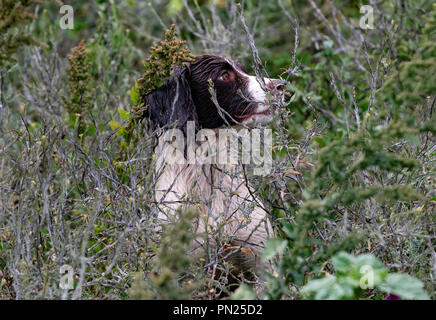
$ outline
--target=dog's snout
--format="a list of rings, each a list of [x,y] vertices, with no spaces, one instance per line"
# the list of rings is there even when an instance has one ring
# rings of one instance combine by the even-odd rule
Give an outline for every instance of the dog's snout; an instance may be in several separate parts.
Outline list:
[[[284,92],[285,88],[284,84],[279,80],[275,80],[271,79],[267,84],[267,88],[272,91]]]
[[[282,92],[286,89],[285,88],[284,84],[280,83],[276,85],[275,89],[278,91]]]

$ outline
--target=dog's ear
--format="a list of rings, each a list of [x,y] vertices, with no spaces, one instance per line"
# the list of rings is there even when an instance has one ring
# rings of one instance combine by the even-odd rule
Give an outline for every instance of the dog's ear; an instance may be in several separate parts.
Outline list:
[[[196,130],[198,127],[198,119],[195,105],[191,95],[191,89],[189,83],[189,67],[185,65],[184,67],[178,67],[174,70],[170,79],[164,82],[162,86],[154,90],[145,97],[147,108],[144,115],[151,120],[154,127],[158,127],[170,129],[173,128],[177,128],[183,130],[186,134],[187,124],[188,121],[194,121]]]

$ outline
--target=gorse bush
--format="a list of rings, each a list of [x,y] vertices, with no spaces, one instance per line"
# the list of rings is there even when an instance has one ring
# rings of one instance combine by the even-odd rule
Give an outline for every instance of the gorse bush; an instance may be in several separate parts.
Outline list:
[[[225,293],[233,298],[287,299],[383,299],[392,294],[404,299],[435,299],[435,189],[436,9],[432,1],[390,1],[374,4],[374,29],[359,29],[360,7],[355,1],[249,1],[239,4],[224,1],[194,2],[158,0],[147,1],[74,1],[74,30],[61,30],[58,2],[26,1],[0,1],[0,297],[4,299],[214,299]],[[180,211],[174,223],[162,229],[156,219],[160,204],[155,202],[155,133],[141,117],[146,107],[141,102],[144,96],[170,76],[173,67],[204,53],[222,54],[245,64],[249,73],[281,79],[286,85],[286,101],[273,115],[273,168],[268,176],[253,176],[249,165],[246,172],[254,193],[263,201],[276,234],[267,243],[263,258],[268,266],[261,280],[239,279],[241,286],[233,293],[225,275],[230,266],[213,255],[193,256],[189,254],[196,219],[204,213],[194,210]],[[72,288],[62,289],[60,268],[67,264],[74,272]],[[367,275],[366,268],[373,268],[373,286],[369,287]]]

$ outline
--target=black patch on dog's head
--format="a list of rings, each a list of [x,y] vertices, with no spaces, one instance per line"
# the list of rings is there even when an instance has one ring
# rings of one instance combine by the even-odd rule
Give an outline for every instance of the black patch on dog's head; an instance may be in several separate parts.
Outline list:
[[[245,74],[245,70],[239,64],[224,58],[212,55],[197,56],[195,62],[175,69],[174,75],[159,88],[148,94],[145,99],[148,107],[145,116],[150,119],[155,126],[169,128],[177,128],[186,131],[187,121],[194,121],[196,128],[217,128],[227,124],[235,124],[235,116],[248,114],[254,110],[257,104],[253,102],[248,91],[248,78]],[[217,107],[211,98],[209,78],[213,83],[218,103],[224,112],[219,112]]]
[[[144,116],[152,121],[153,127],[185,129],[187,121],[194,121],[197,127],[198,123],[196,109],[193,101],[188,77],[189,71],[186,67],[181,68],[176,68],[171,78],[165,82],[162,86],[154,90],[145,97],[145,103],[147,107]]]

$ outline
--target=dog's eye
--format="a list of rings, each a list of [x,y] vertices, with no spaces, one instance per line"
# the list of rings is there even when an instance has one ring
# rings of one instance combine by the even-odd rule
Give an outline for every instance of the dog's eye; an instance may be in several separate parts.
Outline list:
[[[231,79],[231,75],[230,72],[226,71],[224,71],[219,75],[218,80],[224,81],[228,81]]]

